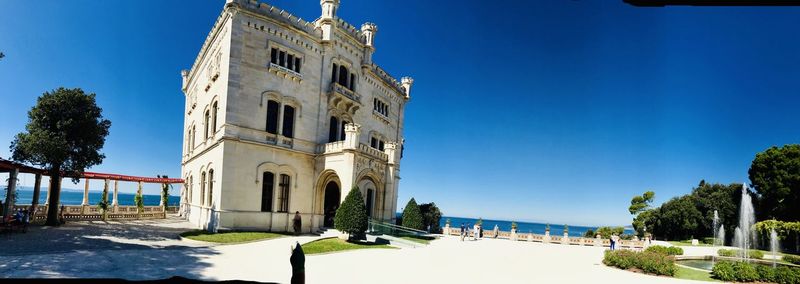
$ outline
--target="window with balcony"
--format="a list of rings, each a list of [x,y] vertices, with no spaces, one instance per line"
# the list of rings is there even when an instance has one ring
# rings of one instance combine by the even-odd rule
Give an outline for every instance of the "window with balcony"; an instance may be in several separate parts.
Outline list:
[[[301,55],[293,53],[292,52],[275,47],[272,47],[270,53],[270,63],[273,65],[278,66],[290,71],[300,74],[301,72]]]
[[[335,62],[333,65],[332,81],[352,91],[355,91],[355,84],[356,78],[355,74],[350,72],[348,68],[342,65],[337,65]]]
[[[379,99],[374,97],[373,102],[373,110],[378,113],[384,116],[384,117],[388,117],[389,110],[388,105]]]
[[[283,116],[282,135],[286,137],[293,138],[293,132],[295,111],[294,107],[288,105],[284,105],[283,112]]]

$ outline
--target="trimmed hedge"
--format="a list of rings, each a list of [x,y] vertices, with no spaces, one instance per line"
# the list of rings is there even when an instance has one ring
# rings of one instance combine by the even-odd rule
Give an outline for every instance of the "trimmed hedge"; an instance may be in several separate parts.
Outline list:
[[[732,257],[737,257],[740,255],[739,250],[735,249],[720,249],[718,250],[718,254],[719,256]],[[750,258],[759,259],[763,259],[764,255],[765,254],[761,251],[757,250],[750,250],[749,249],[748,254]]]
[[[719,280],[729,282],[753,282],[757,281],[762,282],[771,282],[785,284],[800,284],[800,269],[796,268],[792,268],[785,266],[780,266],[776,268],[766,265],[761,265],[744,262],[739,262],[721,261],[716,263],[712,269],[712,277]]]
[[[683,255],[684,252],[682,248],[674,246],[670,247],[655,245],[656,246],[651,246],[646,249],[646,251],[651,252],[667,255]]]
[[[792,255],[784,255],[781,259],[785,261],[793,264],[797,264],[800,265],[800,256]]]
[[[643,272],[651,274],[660,275],[674,276],[676,269],[673,258],[665,254],[657,253],[648,251],[642,252],[638,252],[627,250],[610,250],[605,252],[603,263],[609,266],[612,266],[627,270],[633,268],[641,269]]]

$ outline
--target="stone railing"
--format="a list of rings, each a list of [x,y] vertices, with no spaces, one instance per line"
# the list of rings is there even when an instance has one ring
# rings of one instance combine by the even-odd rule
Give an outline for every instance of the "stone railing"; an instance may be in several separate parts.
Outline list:
[[[161,219],[166,218],[166,213],[177,213],[179,207],[175,206],[171,206],[169,212],[164,212],[163,206],[143,206],[141,214],[136,206],[110,206],[106,216],[106,220],[126,220],[149,219]],[[70,205],[68,206],[63,206],[63,216],[66,221],[82,221],[103,220],[102,213],[96,205]],[[47,217],[48,206],[40,205],[34,215],[31,221],[35,223],[44,222]],[[13,211],[29,209],[31,205],[14,205]]]
[[[610,240],[598,238],[572,237],[568,237],[527,233],[519,233],[507,231],[498,231],[496,237],[493,230],[484,230],[484,238],[492,238],[534,242],[571,245],[586,246],[610,247]],[[619,248],[640,249],[645,249],[645,241],[635,240],[620,240],[617,245]],[[452,235],[456,236],[460,235],[461,229],[459,228],[454,228],[447,227],[443,228],[443,235]],[[474,235],[474,231],[470,229],[469,234],[470,237]]]
[[[317,152],[321,154],[333,153],[340,152],[344,149],[344,141],[336,141],[334,142],[326,143],[318,146]]]
[[[388,155],[385,153],[377,149],[373,148],[368,145],[364,144],[359,144],[359,150],[364,153],[378,158],[382,160],[388,160]]]
[[[337,82],[333,82],[332,84],[331,82],[331,92],[340,94],[356,102],[360,103],[360,95],[346,87],[342,85]]]

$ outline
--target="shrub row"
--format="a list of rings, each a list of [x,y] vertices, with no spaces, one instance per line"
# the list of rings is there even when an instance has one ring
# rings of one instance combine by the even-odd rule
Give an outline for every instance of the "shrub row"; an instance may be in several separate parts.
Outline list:
[[[636,268],[641,270],[646,273],[660,275],[674,276],[676,269],[673,258],[665,254],[646,251],[644,252],[638,252],[627,250],[619,250],[609,251],[611,250],[605,252],[603,263],[609,266],[612,266],[624,269]]]
[[[679,247],[675,246],[669,247],[657,245],[653,246],[651,246],[646,249],[646,251],[651,252],[667,255],[683,255],[683,249]]]
[[[719,256],[732,257],[738,257],[740,254],[740,250],[734,249],[720,249],[718,250],[718,254]],[[747,255],[751,258],[758,259],[763,259],[764,255],[765,254],[761,251],[757,250],[749,250]]]
[[[792,255],[784,255],[781,259],[785,261],[793,264],[797,264],[800,265],[800,256]]]
[[[753,264],[745,262],[740,262],[720,261],[715,264],[712,270],[712,276],[717,279],[724,281],[749,282],[759,281],[762,282],[771,282],[783,284],[800,284],[800,269],[781,266],[774,268],[764,265]]]

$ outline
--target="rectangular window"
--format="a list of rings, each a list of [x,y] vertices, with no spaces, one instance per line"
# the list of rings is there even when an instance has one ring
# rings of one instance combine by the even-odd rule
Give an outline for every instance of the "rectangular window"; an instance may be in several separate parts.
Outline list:
[[[278,49],[274,48],[272,48],[271,51],[271,63],[276,64],[278,64]]]
[[[286,55],[285,51],[280,51],[279,54],[279,65],[285,67],[286,61]]]
[[[371,139],[370,145],[372,148],[376,148],[378,147],[377,143],[377,139],[373,137]]]
[[[336,81],[338,74],[338,65],[334,63],[333,65],[332,72],[332,82],[336,82]]]
[[[294,68],[294,56],[292,54],[288,54],[287,57],[287,65],[285,67],[291,70],[295,69]]]
[[[268,133],[277,134],[278,122],[278,118],[279,106],[278,102],[269,99],[267,107],[267,113],[266,130]]]
[[[334,142],[336,142],[338,137],[338,120],[337,118],[332,116],[330,119],[329,132],[329,143]]]
[[[278,212],[288,212],[288,204],[290,185],[290,176],[281,173],[281,180],[279,186],[280,190],[278,199],[279,207]]]
[[[353,91],[355,91],[355,76],[354,74],[350,74],[350,82],[349,89]]]
[[[272,210],[273,189],[274,185],[274,174],[271,172],[263,172],[262,179],[262,185],[261,208],[261,212],[271,212]]]
[[[285,104],[283,114],[283,118],[282,135],[286,137],[293,138],[294,111],[294,107],[286,105]]]
[[[341,130],[340,141],[344,141],[346,137],[345,127],[348,122],[346,121],[342,121],[341,126]]]
[[[378,149],[381,151],[385,150],[384,149],[384,143],[383,141],[379,141],[379,145]]]
[[[298,57],[295,58],[294,70],[295,72],[300,73],[301,65],[301,59]]]

